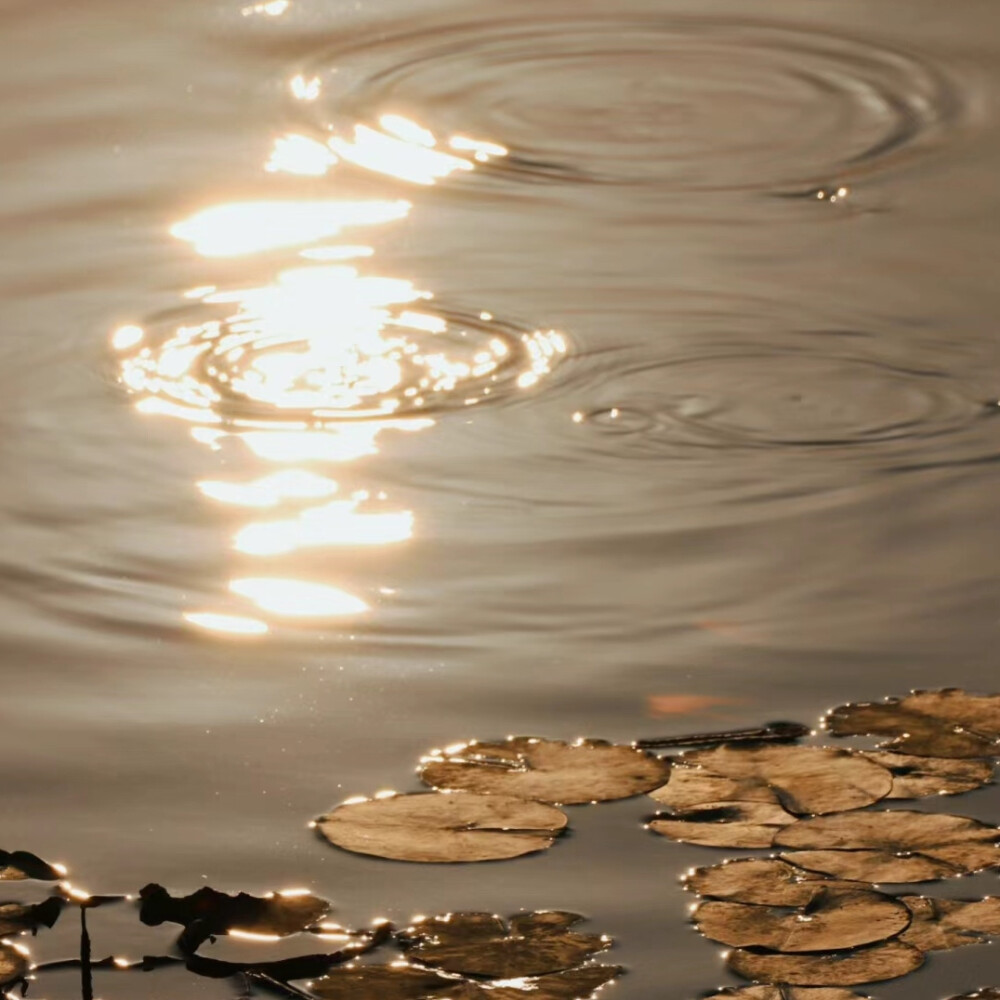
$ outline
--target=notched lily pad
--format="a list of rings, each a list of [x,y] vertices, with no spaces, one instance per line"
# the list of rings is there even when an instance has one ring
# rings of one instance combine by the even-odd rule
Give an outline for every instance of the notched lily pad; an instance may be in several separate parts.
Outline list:
[[[23,904],[15,902],[0,903],[0,934],[8,934],[26,932],[35,933],[41,927],[52,928],[58,920],[65,905],[65,901],[59,897],[53,896],[38,904]]]
[[[421,761],[420,777],[426,784],[439,789],[459,790],[483,794],[504,794],[551,803],[574,804],[620,799],[648,792],[666,781],[670,764],[632,746],[616,745],[601,741],[583,740],[572,743],[530,737],[513,737],[499,742],[471,742],[433,752]]]
[[[583,918],[570,914],[558,912],[549,916],[545,914],[529,914],[512,917],[509,924],[498,916],[478,913],[458,913],[426,918],[403,933],[409,959],[449,972],[500,979],[516,979],[569,970],[611,946],[611,940],[605,936],[581,934],[568,929],[568,922],[575,923]]]
[[[723,801],[703,804],[691,809],[669,815],[661,814],[654,817],[648,822],[649,830],[678,841],[706,846],[754,849],[771,847],[777,832],[798,819],[777,805],[763,802]]]
[[[972,758],[1000,756],[1000,695],[977,696],[958,689],[947,689],[939,691],[917,691],[903,698],[889,699],[880,703],[860,703],[844,705],[833,710],[824,720],[825,727],[836,736],[885,735],[893,738],[882,744],[883,748],[913,755],[948,758]]]
[[[24,851],[17,851],[9,852],[0,850],[0,881],[19,880],[59,881],[66,875],[65,869],[50,864],[32,853]]]
[[[682,883],[686,889],[703,897],[764,906],[800,907],[809,903],[819,888],[846,890],[861,890],[870,888],[866,883],[831,880],[820,874],[801,869],[776,858],[761,859],[752,858],[727,861],[717,865],[695,869],[686,875]]]
[[[759,985],[725,990],[704,999],[707,1000],[867,1000],[861,995],[844,989],[820,987],[816,988],[779,985]]]
[[[26,976],[29,966],[27,957],[19,950],[11,945],[0,942],[0,988],[21,980]]]
[[[804,906],[794,908],[748,904],[728,901],[712,900],[700,904],[693,913],[693,920],[703,935],[717,942],[736,947],[759,947],[786,953],[825,952],[852,948],[885,940],[898,934],[910,924],[911,915],[906,905],[873,890],[833,889],[819,885]]]
[[[902,896],[899,900],[909,908],[913,916],[910,926],[901,936],[901,940],[925,951],[946,950],[967,945],[985,943],[992,937],[1000,935],[1000,897],[990,897],[973,901],[967,901],[916,896]]]
[[[450,863],[509,859],[548,848],[565,829],[568,820],[565,814],[551,805],[503,795],[481,795],[469,793],[418,793],[342,804],[316,822],[318,829],[329,842],[349,851],[402,861]]]
[[[782,854],[783,859],[804,868],[840,878],[873,882],[918,882],[964,874],[1000,865],[999,829],[966,817],[898,810],[882,812],[856,812],[804,819],[778,832],[773,846],[796,849]]]
[[[286,936],[304,931],[329,913],[330,903],[307,893],[277,894],[259,897],[243,893],[233,896],[205,886],[189,896],[173,897],[163,886],[150,884],[140,890],[140,921],[149,926],[156,926],[166,922],[182,925],[185,929],[177,944],[184,953],[191,953],[208,938],[236,930],[251,933]]]
[[[884,767],[857,753],[836,748],[787,745],[733,745],[689,752],[680,759],[686,764],[699,766],[711,773],[742,782],[757,783],[773,791],[780,805],[789,812],[801,815],[820,815],[868,806],[885,797],[892,790],[893,778]]]
[[[863,755],[888,769],[893,776],[893,787],[887,798],[892,799],[917,799],[937,795],[957,795],[982,787],[992,781],[994,770],[992,761],[977,759],[937,758],[895,753],[887,751],[872,751]]]
[[[761,982],[780,983],[796,986],[849,986],[898,978],[919,968],[924,962],[924,953],[918,949],[898,941],[888,941],[868,947],[822,954],[785,954],[736,948],[728,954],[727,966],[738,975]]]

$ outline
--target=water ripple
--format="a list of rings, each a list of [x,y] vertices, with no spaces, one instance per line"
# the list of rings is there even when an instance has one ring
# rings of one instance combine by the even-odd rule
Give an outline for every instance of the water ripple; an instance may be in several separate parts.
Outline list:
[[[917,56],[822,30],[734,19],[624,16],[580,17],[499,19],[371,37],[328,50],[303,66],[301,78],[316,82],[308,100],[297,103],[311,125],[326,133],[343,134],[359,124],[372,125],[387,113],[406,115],[438,134],[472,133],[502,144],[511,154],[485,164],[475,176],[498,175],[512,180],[660,184],[683,190],[770,190],[853,178],[891,165],[929,141],[960,115],[961,97],[943,73]]]

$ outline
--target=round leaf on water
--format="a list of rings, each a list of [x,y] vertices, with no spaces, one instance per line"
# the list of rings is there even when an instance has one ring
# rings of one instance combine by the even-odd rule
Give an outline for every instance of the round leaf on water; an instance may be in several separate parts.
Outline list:
[[[478,795],[467,793],[419,793],[343,804],[317,821],[318,830],[334,845],[353,852],[398,860],[420,862],[467,862],[508,859],[548,848],[567,825],[566,815],[551,805],[500,795]]]
[[[776,833],[774,846],[797,849],[781,857],[798,866],[840,878],[874,882],[917,882],[968,873],[1000,864],[1000,850],[995,843],[1000,836],[998,828],[965,817],[898,810],[882,812],[855,812],[801,820]]]
[[[487,914],[456,913],[425,919],[407,930],[404,936],[408,941],[407,954],[409,959],[450,972],[501,979],[515,979],[569,970],[609,947],[611,942],[606,936],[580,934],[567,929],[565,920],[572,915],[557,913],[550,922],[541,914],[515,917],[509,926],[500,918]]]
[[[952,795],[961,794],[983,786],[992,780],[994,769],[993,763],[988,760],[923,757],[914,755],[893,753],[888,751],[872,751],[863,755],[888,769],[893,776],[893,786],[888,799],[915,799],[937,795]]]
[[[482,994],[478,987],[460,978],[448,977],[430,970],[400,964],[389,966],[373,965],[335,968],[327,975],[310,983],[310,992],[328,1000],[477,1000]]]
[[[725,990],[706,999],[707,1000],[867,1000],[859,994],[844,989],[820,987],[819,988],[766,985],[758,985],[748,987]]]
[[[899,899],[908,907],[913,915],[912,922],[900,939],[924,951],[946,950],[966,945],[984,943],[991,937],[1000,934],[1000,898],[993,897],[972,901],[932,898],[916,896],[904,896]]]
[[[0,986],[4,986],[24,978],[28,970],[28,960],[23,954],[11,945],[0,943]]]
[[[669,774],[669,764],[635,747],[592,741],[565,742],[518,736],[501,742],[471,742],[433,753],[422,760],[420,774],[423,781],[432,787],[486,794],[506,794],[539,801],[573,804],[619,799],[644,793],[662,784]]]
[[[482,1000],[587,1000],[624,972],[620,966],[589,965],[564,972],[524,979],[516,983],[490,984],[488,989],[482,990]]]
[[[761,802],[713,802],[672,815],[658,815],[648,822],[649,830],[678,841],[706,846],[753,849],[771,847],[777,832],[786,826],[796,822],[796,817],[784,811],[780,806]]]
[[[701,896],[755,905],[794,907],[807,905],[818,889],[823,887],[850,890],[868,889],[865,883],[830,880],[819,874],[801,869],[777,858],[763,859],[752,858],[727,861],[717,865],[695,869],[684,878],[684,888]]]
[[[729,745],[686,753],[682,758],[685,763],[697,765],[714,774],[744,782],[756,782],[773,791],[781,805],[789,812],[804,815],[826,814],[870,805],[889,795],[894,781],[886,769],[862,755],[841,749],[790,745],[764,746]]]
[[[693,919],[701,933],[719,943],[737,947],[762,947],[773,951],[793,953],[835,951],[886,940],[904,930],[910,922],[910,913],[905,905],[889,897],[871,890],[832,889],[821,886],[815,889],[812,897],[804,906],[794,909],[715,900],[702,903],[694,912]]]
[[[955,758],[987,757],[1000,755],[1000,695],[976,696],[957,689],[948,689],[943,691],[915,692],[902,699],[890,699],[880,703],[861,703],[844,705],[833,710],[824,721],[825,727],[836,736],[883,735],[893,737],[882,745],[887,749],[920,756]]]
[[[923,951],[898,941],[889,941],[863,948],[824,954],[786,954],[739,949],[732,950],[727,957],[727,965],[735,973],[751,980],[775,983],[785,983],[796,986],[847,986],[893,979],[907,974],[922,966],[925,957]]]
[[[755,779],[735,779],[714,774],[702,768],[676,764],[672,767],[668,783],[649,793],[651,798],[675,811],[684,811],[708,803],[724,801],[762,802],[778,805],[778,797],[771,788]]]

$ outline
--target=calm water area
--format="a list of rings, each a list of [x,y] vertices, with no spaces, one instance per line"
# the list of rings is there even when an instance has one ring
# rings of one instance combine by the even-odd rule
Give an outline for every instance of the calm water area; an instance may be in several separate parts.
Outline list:
[[[1000,184],[1000,13],[994,0],[699,0],[365,0],[0,2],[0,399],[1,846],[64,862],[91,892],[132,892],[152,880],[178,891],[307,888],[335,902],[334,918],[349,925],[455,910],[567,909],[585,914],[629,973],[605,994],[619,1000],[689,1000],[736,979],[690,926],[680,873],[722,856],[646,833],[647,799],[570,810],[573,834],[546,853],[494,865],[407,865],[338,852],[309,830],[309,821],[349,795],[418,790],[415,763],[429,747],[510,733],[619,740],[820,717],[832,705],[945,685],[997,691],[1000,446]],[[933,1000],[999,981],[996,945],[936,955],[918,975],[867,990],[885,1000]],[[232,997],[231,984],[168,971],[97,979],[102,998]],[[93,915],[94,953],[152,954],[172,937],[114,908]],[[954,803],[921,804],[1000,822],[1000,798],[989,787]],[[33,991],[44,1000],[79,996],[79,976],[67,972]],[[73,926],[37,940],[44,958],[73,954]],[[995,873],[940,888],[951,895],[995,889]]]

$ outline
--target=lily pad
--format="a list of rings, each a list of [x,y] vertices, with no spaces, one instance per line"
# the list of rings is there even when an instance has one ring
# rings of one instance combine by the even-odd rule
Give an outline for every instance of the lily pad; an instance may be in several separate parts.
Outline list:
[[[551,922],[539,913],[512,918],[509,925],[498,916],[478,913],[456,913],[428,918],[408,929],[403,936],[408,941],[407,958],[449,972],[500,979],[516,979],[569,970],[611,946],[607,936],[581,934],[567,929],[567,919],[574,923],[583,918],[559,912]]]
[[[21,880],[58,881],[64,877],[65,871],[50,864],[30,852],[22,851],[9,852],[0,850],[0,881]]]
[[[788,813],[778,805],[761,802],[722,801],[703,804],[695,808],[670,815],[658,815],[649,820],[648,827],[654,832],[678,841],[706,846],[754,849],[771,847],[777,831],[797,821],[797,817]]]
[[[906,811],[866,812],[845,813],[802,820],[777,832],[773,846],[798,849],[782,855],[783,859],[804,868],[840,878],[873,882],[920,882],[967,873],[1000,865],[999,829],[966,817]]]
[[[822,987],[816,988],[779,985],[759,985],[726,990],[705,999],[709,1000],[867,1000],[862,995],[843,989]]]
[[[450,863],[509,859],[548,848],[564,830],[568,822],[565,814],[553,806],[504,795],[480,795],[468,793],[417,793],[343,804],[317,821],[318,830],[334,845],[353,852],[404,861]]]
[[[65,903],[63,899],[53,896],[39,904],[0,903],[0,934],[9,934],[29,931],[34,933],[41,927],[52,928],[58,920]]]
[[[16,982],[24,978],[28,970],[28,958],[13,946],[0,942],[0,987]]]
[[[746,978],[762,982],[781,983],[796,986],[848,986],[893,979],[907,974],[919,968],[924,962],[924,953],[918,949],[898,941],[888,941],[868,947],[822,954],[785,954],[734,948],[728,955],[727,964],[732,971]]]
[[[675,811],[685,811],[707,803],[730,801],[771,803],[775,805],[779,804],[777,795],[770,787],[754,779],[736,779],[715,774],[702,768],[685,766],[675,763],[671,770],[668,783],[649,793],[651,798]]]
[[[375,965],[339,968],[310,983],[310,992],[328,1000],[479,1000],[478,987],[461,978],[449,977],[431,970],[403,964],[389,966]]]
[[[908,907],[913,915],[912,922],[900,939],[924,951],[945,950],[966,945],[985,943],[990,938],[1000,934],[1000,898],[992,897],[971,901],[932,898],[917,896],[902,896],[899,900]]]
[[[439,789],[460,790],[484,794],[503,794],[552,803],[577,804],[626,798],[649,791],[662,784],[669,774],[669,763],[634,747],[589,740],[570,743],[536,738],[516,737],[500,742],[471,742],[432,753],[422,760],[420,774],[425,783]]]
[[[883,702],[848,704],[834,709],[824,720],[825,727],[836,736],[883,735],[893,737],[882,745],[886,749],[913,755],[949,758],[987,757],[1000,755],[1000,695],[976,696],[955,688],[938,691],[917,691],[901,699],[889,699]]]
[[[846,949],[885,940],[898,934],[910,924],[911,913],[903,903],[872,890],[836,889],[818,886],[807,903],[797,909],[712,900],[703,903],[693,912],[693,920],[702,934],[717,942],[736,947],[759,947],[786,953],[825,952]]]
[[[481,1000],[558,1000],[587,1000],[592,997],[606,985],[622,974],[623,970],[620,966],[611,966],[598,964],[538,977],[522,979],[515,983],[499,983],[488,984],[481,994]],[[469,1000],[478,1000],[477,996]]]
[[[893,787],[887,799],[916,799],[938,795],[957,795],[980,788],[992,781],[994,770],[992,761],[976,759],[937,758],[895,753],[888,751],[871,751],[863,755],[888,769],[893,776]]]
[[[768,906],[797,907],[807,905],[820,888],[834,888],[842,890],[860,890],[870,888],[864,883],[831,880],[822,875],[801,869],[776,858],[763,859],[751,858],[726,861],[717,865],[695,869],[684,878],[684,888],[701,896],[741,903]]]
[[[789,812],[802,815],[821,815],[869,806],[888,795],[893,785],[892,776],[884,767],[857,753],[836,748],[787,745],[733,745],[688,752],[681,759],[687,764],[696,764],[711,773],[739,781],[757,783],[773,791],[779,803]]]

